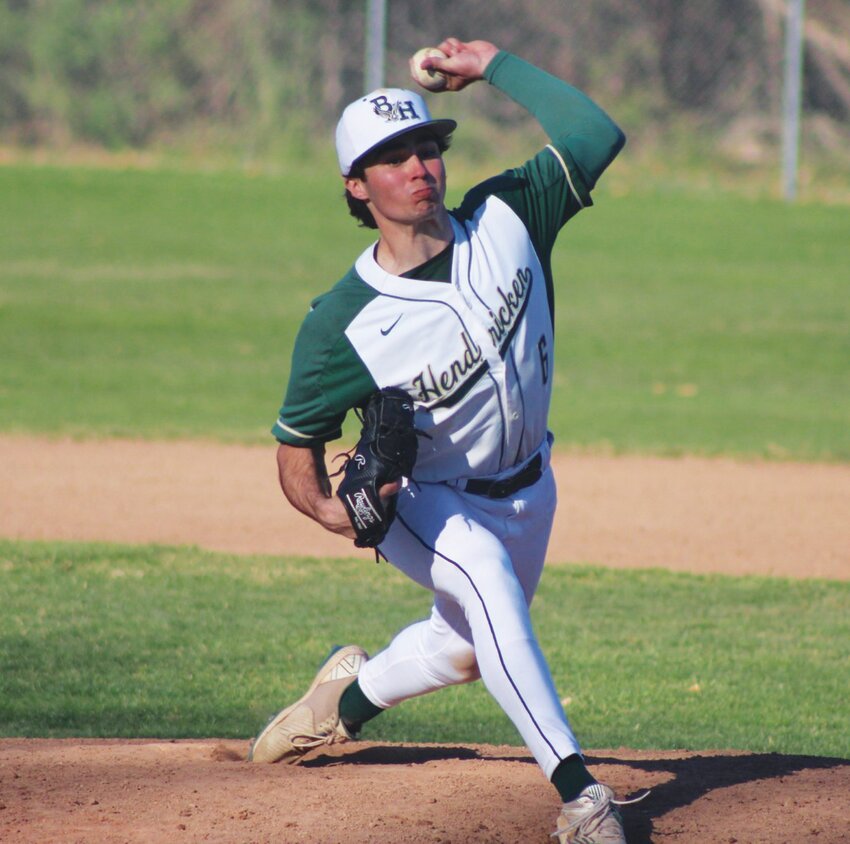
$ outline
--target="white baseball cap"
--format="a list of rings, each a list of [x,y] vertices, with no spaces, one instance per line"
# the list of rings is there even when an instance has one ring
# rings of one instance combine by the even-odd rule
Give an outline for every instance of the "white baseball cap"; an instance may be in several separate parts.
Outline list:
[[[413,91],[396,88],[380,88],[366,95],[347,106],[338,122],[336,130],[336,148],[341,173],[345,176],[349,174],[353,163],[367,153],[390,140],[415,129],[429,127],[439,136],[445,136],[457,127],[456,121],[449,119],[432,119],[424,99]]]

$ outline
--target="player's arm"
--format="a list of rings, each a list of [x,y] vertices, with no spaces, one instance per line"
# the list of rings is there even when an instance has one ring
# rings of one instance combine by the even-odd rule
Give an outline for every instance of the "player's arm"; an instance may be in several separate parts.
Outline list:
[[[344,329],[345,317],[339,318],[334,297],[325,296],[316,299],[300,328],[293,349],[291,370],[283,405],[271,432],[278,441],[277,462],[280,485],[286,499],[298,510],[331,531],[354,539],[354,533],[342,503],[333,495],[325,461],[325,443],[341,438],[346,412],[374,389],[374,383],[362,370],[362,365],[345,339]]]
[[[509,53],[500,52],[487,67],[485,78],[529,111],[538,121],[558,151],[565,157],[583,204],[588,204],[589,195],[601,175],[625,144],[625,134],[604,110],[584,93],[566,82]]]
[[[281,488],[285,497],[294,508],[320,524],[329,531],[354,539],[356,535],[348,514],[340,499],[334,495],[326,466],[324,444],[318,444],[311,447],[297,447],[280,442],[277,453],[278,472]],[[395,482],[382,485],[378,491],[382,499],[386,500],[399,491],[400,483]]]
[[[339,499],[333,495],[325,461],[325,448],[323,444],[301,447],[280,443],[277,453],[278,475],[283,494],[293,507],[331,531],[353,539],[355,534],[345,508]]]
[[[333,309],[317,300],[298,333],[293,353],[290,377],[283,406],[271,432],[279,442],[277,457],[279,481],[284,495],[293,507],[330,531],[354,539],[356,535],[343,502],[333,492],[325,460],[326,443],[341,437],[343,421],[349,409],[361,404],[377,387],[335,322]],[[398,484],[377,490],[382,497],[398,492]]]
[[[490,42],[480,41],[463,42],[450,37],[438,45],[448,58],[426,58],[421,67],[438,69],[447,75],[447,90],[456,91],[479,79],[485,79],[527,109],[536,119],[560,152],[565,153],[574,172],[583,204],[589,204],[589,194],[599,177],[624,146],[625,134],[600,106],[576,88],[512,54],[499,49]]]

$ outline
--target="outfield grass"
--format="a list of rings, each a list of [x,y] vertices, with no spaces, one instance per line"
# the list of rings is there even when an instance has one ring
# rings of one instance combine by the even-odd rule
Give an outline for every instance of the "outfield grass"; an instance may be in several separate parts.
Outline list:
[[[47,543],[0,542],[0,582],[5,604],[0,620],[0,734],[8,736],[250,737],[275,710],[301,693],[330,645],[355,640],[374,653],[398,628],[428,612],[430,597],[388,566],[346,561],[238,557],[186,549]],[[758,578],[702,577],[662,572],[626,572],[584,567],[558,567],[547,570],[532,615],[573,724],[586,747],[730,748],[850,758],[846,718],[850,625],[850,584]],[[363,738],[394,741],[522,743],[480,683],[408,702],[371,723]]]
[[[266,440],[285,386],[293,337],[311,298],[338,278],[371,237],[346,216],[334,175],[299,172],[259,177],[233,172],[124,171],[20,165],[0,168],[0,431],[155,437],[205,436],[248,442]],[[561,446],[634,452],[732,454],[788,458],[850,460],[850,207],[792,206],[725,195],[694,197],[675,192],[611,196],[602,183],[595,208],[580,215],[565,231],[554,258],[559,285],[553,429]]]
[[[17,166],[0,168],[0,431],[88,436],[209,437],[245,442],[266,441],[285,384],[292,340],[310,300],[341,275],[371,237],[345,216],[336,178],[297,171],[257,178],[244,174]],[[609,195],[603,183],[595,208],[569,224],[554,257],[559,286],[553,428],[561,446],[619,451],[753,455],[784,458],[850,459],[850,208],[751,201],[720,194],[696,197],[679,192]],[[281,705],[299,694],[331,644],[356,639],[373,652],[410,619],[425,615],[430,599],[387,565],[220,555],[184,549],[0,541],[0,736],[249,737]],[[848,584],[559,567],[547,570],[534,610],[535,622],[575,727],[586,747],[730,748],[850,757],[846,725],[850,591]],[[476,685],[409,702],[372,723],[364,737],[384,741],[521,742],[481,684]]]

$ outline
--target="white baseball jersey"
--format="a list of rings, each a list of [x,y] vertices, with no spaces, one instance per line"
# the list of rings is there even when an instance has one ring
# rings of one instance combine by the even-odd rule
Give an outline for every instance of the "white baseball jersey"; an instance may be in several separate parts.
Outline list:
[[[444,255],[399,277],[384,271],[374,259],[375,245],[366,249],[343,279],[332,290],[315,300],[296,341],[288,392],[273,433],[281,443],[311,445],[339,438],[346,411],[362,404],[376,388],[401,387],[415,399],[417,427],[424,432],[413,477],[426,483],[496,475],[524,461],[546,438],[553,369],[553,287],[549,257],[558,231],[571,216],[591,203],[589,192],[597,174],[575,155],[589,139],[564,130],[556,108],[555,115],[546,127],[554,141],[521,167],[510,170],[473,188],[451,215],[455,240]],[[545,74],[510,55],[495,64],[508,65],[490,79],[521,102]],[[571,88],[570,124],[592,103]]]
[[[428,436],[422,438],[414,477],[425,482],[495,474],[527,458],[544,439],[551,386],[549,359],[553,345],[552,322],[541,263],[532,247],[524,224],[504,201],[490,195],[470,221],[453,221],[455,239],[450,284],[387,275],[374,260],[372,247],[363,253],[355,265],[358,275],[381,294],[356,314],[344,332],[377,385],[398,385],[414,397],[417,409],[416,423]]]

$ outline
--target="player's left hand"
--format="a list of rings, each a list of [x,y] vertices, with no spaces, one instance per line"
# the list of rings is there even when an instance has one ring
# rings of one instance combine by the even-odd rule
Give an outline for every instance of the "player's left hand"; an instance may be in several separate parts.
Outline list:
[[[395,516],[396,495],[401,487],[401,479],[411,475],[416,460],[418,444],[414,420],[414,401],[403,391],[393,387],[376,392],[370,399],[363,415],[363,427],[360,438],[343,471],[343,476],[336,493],[346,510],[355,535],[355,544],[359,547],[376,547],[384,538]]]
[[[353,525],[348,511],[340,498],[335,495],[323,500],[317,505],[316,520],[327,530],[345,537],[351,540],[356,540],[358,535]],[[391,500],[397,495],[401,487],[401,481],[385,484],[378,489],[378,494],[385,512],[390,510],[392,506]]]

